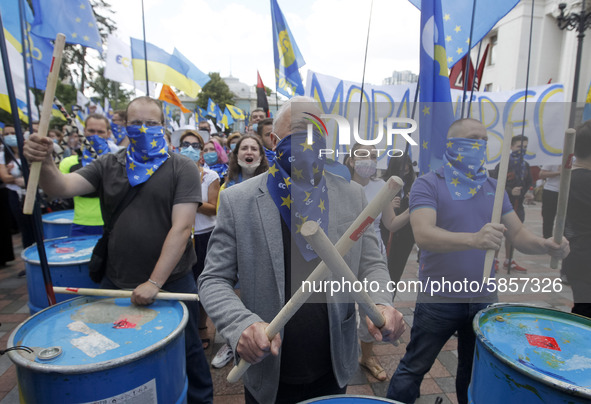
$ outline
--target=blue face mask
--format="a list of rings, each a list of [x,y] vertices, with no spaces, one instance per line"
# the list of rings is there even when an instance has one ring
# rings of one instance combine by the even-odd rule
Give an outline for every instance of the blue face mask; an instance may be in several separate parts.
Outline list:
[[[200,156],[200,150],[196,150],[191,146],[184,148],[181,149],[180,154],[181,154],[189,158],[193,161],[196,162],[199,160]]]
[[[233,150],[235,149],[236,145],[236,143],[232,143],[230,146],[230,150],[234,151]]]
[[[252,126],[253,131],[256,132],[257,132],[258,128],[258,123],[254,123]]]
[[[12,134],[4,136],[4,141],[8,147],[17,147],[18,143],[17,142],[17,138],[15,134]]]
[[[210,166],[216,164],[218,160],[218,154],[215,152],[207,152],[209,153],[204,153],[203,157],[205,162]]]

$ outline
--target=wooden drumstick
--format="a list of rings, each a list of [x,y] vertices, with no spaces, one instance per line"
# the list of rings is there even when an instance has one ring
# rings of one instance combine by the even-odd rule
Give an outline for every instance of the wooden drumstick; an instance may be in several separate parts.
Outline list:
[[[561,172],[556,218],[553,233],[553,238],[556,243],[560,245],[562,241],[564,231],[570,186],[572,166],[572,161],[574,154],[576,131],[571,128],[566,130],[565,134],[562,159]],[[559,260],[552,256],[550,266],[553,269],[557,269]]]
[[[500,223],[506,184],[511,143],[513,132],[513,124],[507,121],[505,128],[498,175],[492,214],[491,223],[495,224]],[[483,271],[483,283],[489,277],[493,262],[495,253],[495,250],[491,249],[486,252]]]
[[[389,178],[386,183],[374,198],[365,208],[347,230],[334,246],[342,257],[346,255],[356,241],[360,239],[363,234],[371,225],[375,219],[392,200],[405,183],[398,177],[393,176]],[[297,311],[312,294],[312,290],[305,290],[301,286],[280,311],[266,328],[265,331],[270,341],[274,338]],[[251,364],[241,359],[237,366],[235,366],[227,376],[227,381],[231,383],[237,382],[248,369]],[[308,277],[305,282],[317,282],[326,278],[331,272],[322,261]]]
[[[322,228],[314,221],[307,221],[302,226],[300,231],[302,235],[334,275],[342,278],[352,285],[358,283],[358,279],[348,266],[333,244],[328,238]],[[379,328],[385,326],[385,319],[367,292],[362,289],[357,293],[352,287],[351,294],[357,302],[364,310],[372,322]]]
[[[68,294],[90,296],[112,297],[125,298],[131,298],[133,290],[102,289],[83,288],[61,287],[54,286],[53,289],[56,294]],[[155,297],[156,300],[170,300],[193,301],[199,301],[199,298],[197,294],[183,293],[177,293],[159,292]]]
[[[47,85],[45,91],[38,131],[38,135],[46,138],[48,130],[52,112],[54,98],[61,64],[62,56],[65,44],[65,34],[58,33],[55,42],[50,71],[47,80]],[[42,162],[32,162],[30,169],[26,194],[23,209],[23,214],[31,215],[33,211],[39,179]]]

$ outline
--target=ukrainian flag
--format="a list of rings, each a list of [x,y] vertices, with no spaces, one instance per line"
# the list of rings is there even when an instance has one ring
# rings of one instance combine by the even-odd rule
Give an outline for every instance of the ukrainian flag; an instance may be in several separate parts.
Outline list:
[[[157,82],[173,86],[182,91],[189,96],[195,97],[201,89],[201,85],[195,80],[190,72],[193,68],[189,66],[178,57],[170,54],[158,47],[150,43],[146,43],[147,55],[148,79],[153,82]],[[144,56],[144,41],[131,38],[131,43],[132,63],[135,80],[146,81],[146,70]]]
[[[591,82],[590,84],[586,98],[586,103],[583,112],[583,122],[584,122],[591,119]]]

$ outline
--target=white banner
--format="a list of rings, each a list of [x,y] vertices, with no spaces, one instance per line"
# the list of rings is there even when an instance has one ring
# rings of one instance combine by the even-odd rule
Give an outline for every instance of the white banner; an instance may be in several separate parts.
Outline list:
[[[523,134],[528,137],[529,143],[525,159],[531,165],[560,164],[569,104],[564,102],[564,90],[562,84],[551,84],[528,89],[527,103],[525,103],[525,89],[505,92],[474,92],[470,106],[470,117],[480,120],[486,127],[488,134],[487,157],[487,168],[492,168],[499,162],[505,122],[513,123],[513,136]],[[365,84],[363,89],[362,120],[360,136],[365,139],[377,139],[382,128],[386,134],[385,118],[391,117],[406,118],[411,117],[416,87],[415,83],[406,85],[378,86]],[[337,114],[347,118],[353,128],[355,119],[358,115],[361,96],[361,84],[345,81],[338,78],[309,71],[306,83],[306,95],[318,101],[324,114]],[[380,155],[378,167],[385,168],[388,160],[385,150],[392,149],[406,150],[406,142],[400,135],[394,135],[391,146],[387,145],[387,135],[375,147],[384,150]],[[350,147],[337,144],[337,126],[333,119],[325,119],[325,123],[328,129],[327,147],[341,153],[337,157],[341,160]],[[461,115],[462,90],[451,90],[454,114],[457,120]],[[420,116],[428,111],[421,111],[419,103],[413,119],[419,124],[418,129],[410,136],[419,144]],[[409,148],[414,161],[418,158],[420,144]],[[524,105],[527,110],[524,120]],[[351,146],[355,143],[352,139]]]
[[[11,74],[15,93],[17,106],[20,118],[24,121],[28,121],[28,110],[26,102],[26,90],[24,76],[23,61],[22,56],[14,46],[10,42],[6,41],[6,45]],[[0,58],[0,69],[2,78],[0,78],[0,108],[5,110],[11,113],[10,100],[8,94],[8,88],[2,60]],[[35,122],[39,120],[39,112],[36,107],[32,105],[32,118]],[[29,91],[31,103],[33,103],[34,97],[33,93]]]
[[[105,78],[134,86],[134,79],[133,70],[131,62],[131,48],[129,42],[125,42],[111,34],[108,38],[108,47],[106,55]]]

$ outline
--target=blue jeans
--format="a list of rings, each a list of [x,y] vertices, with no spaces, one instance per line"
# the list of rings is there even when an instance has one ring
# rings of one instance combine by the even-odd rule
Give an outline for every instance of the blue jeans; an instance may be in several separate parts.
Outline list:
[[[188,321],[185,330],[185,342],[186,368],[188,379],[188,394],[187,392],[188,403],[213,403],[213,385],[208,363],[203,350],[201,341],[198,333],[199,311],[198,301],[185,301],[184,303],[187,307],[189,315]],[[166,282],[163,286],[164,291],[176,293],[198,293],[193,275],[191,270],[187,275],[174,281]],[[112,289],[119,289],[105,276],[101,283],[101,288]]]
[[[413,325],[411,331],[411,338],[405,354],[392,378],[388,389],[387,398],[411,404],[420,396],[420,386],[424,376],[430,369],[444,345],[454,333],[458,331],[458,365],[456,379],[456,392],[459,404],[466,404],[468,387],[470,382],[475,342],[475,337],[472,327],[472,320],[478,311],[487,307],[490,303],[427,303],[419,296],[415,309]]]

